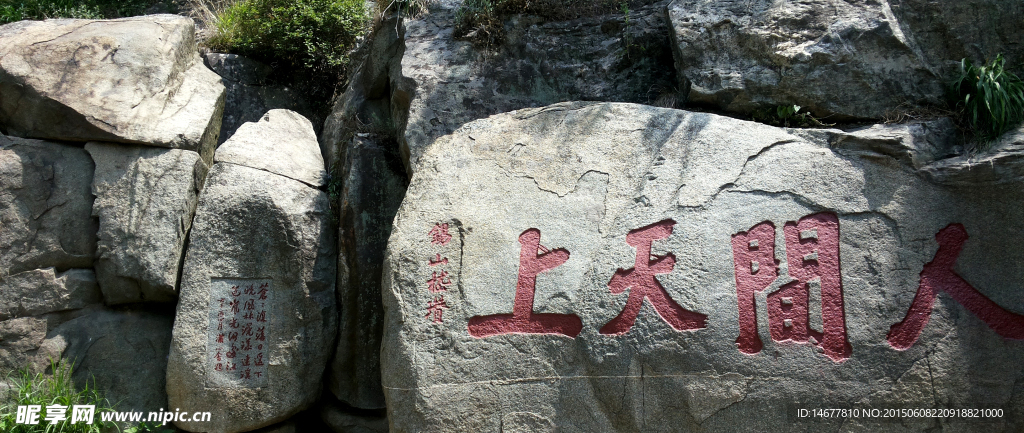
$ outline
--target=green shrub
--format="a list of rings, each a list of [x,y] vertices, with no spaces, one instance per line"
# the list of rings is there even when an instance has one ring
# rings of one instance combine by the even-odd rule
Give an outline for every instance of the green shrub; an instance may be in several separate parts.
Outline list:
[[[369,19],[362,0],[242,0],[228,7],[219,18],[217,33],[207,43],[211,48],[240,54],[273,64],[311,72],[314,76],[333,75],[337,77],[347,62],[347,54],[353,47],[357,37],[362,34]]]
[[[117,427],[112,423],[103,423],[100,418],[100,413],[112,410],[109,403],[99,391],[87,384],[83,389],[77,390],[71,380],[72,365],[66,365],[51,361],[52,376],[48,376],[41,373],[33,375],[26,370],[19,372],[19,377],[9,377],[8,381],[14,384],[16,396],[0,409],[0,431],[14,433],[59,432],[77,433],[82,432],[92,433],[99,432],[104,428]],[[38,405],[42,406],[38,424],[16,424],[17,406]],[[80,422],[72,424],[72,405],[96,405],[94,421],[91,425]],[[52,425],[42,419],[46,416],[46,406],[55,404],[68,407],[66,414],[66,420]]]
[[[965,58],[961,61],[959,77],[953,82],[952,87],[957,109],[961,110],[968,123],[978,136],[987,140],[991,140],[1024,121],[1024,84],[1018,76],[1004,69],[1004,59],[1000,53],[993,61],[982,66],[976,66]]]
[[[114,18],[139,15],[144,14],[146,9],[157,3],[166,3],[170,6],[170,2],[162,0],[2,0],[0,7],[0,24],[23,20],[40,20],[50,18],[76,18],[91,19]]]
[[[454,36],[489,45],[502,42],[504,38],[502,21],[513,15],[520,14],[534,15],[549,20],[565,20],[598,14],[618,12],[626,14],[628,20],[630,2],[618,0],[465,0],[456,12]]]

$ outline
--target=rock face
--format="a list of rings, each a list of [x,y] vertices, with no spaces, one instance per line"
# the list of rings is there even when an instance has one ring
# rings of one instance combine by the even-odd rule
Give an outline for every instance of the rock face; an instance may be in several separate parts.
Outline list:
[[[1024,44],[1020,44],[1020,24],[1024,18],[1024,3],[993,0],[971,0],[952,3],[939,0],[887,0],[888,4],[904,32],[912,38],[921,51],[926,61],[946,73],[954,71],[962,58],[966,57],[978,61],[994,59],[1001,52],[1007,60],[1007,65],[1019,65],[1024,59]]]
[[[1024,180],[1024,124],[1017,128],[1009,131],[988,145],[987,149],[972,155],[958,155],[936,161],[922,169],[931,179],[944,184],[975,186],[993,184],[1018,183]]]
[[[407,97],[408,120],[398,120],[399,130],[404,130],[402,148],[410,173],[414,173],[419,157],[430,143],[469,121],[520,108],[540,106],[562,101],[583,100],[654,103],[663,95],[675,100],[675,73],[672,68],[669,46],[669,30],[664,19],[665,0],[631,10],[629,16],[614,14],[564,21],[543,22],[539,17],[516,17],[505,23],[506,41],[492,49],[475,48],[469,41],[453,40],[452,34],[456,11],[462,2],[441,1],[432,6],[431,13],[405,21],[405,49],[401,62],[402,86],[395,91]]]
[[[199,191],[208,169],[198,153],[179,149],[167,149],[92,142],[85,146],[97,166],[91,188],[96,198],[92,212],[99,220],[96,272],[107,304],[147,301],[172,301],[176,299],[178,278],[187,233],[191,225]]]
[[[88,381],[89,386],[103,390],[104,394],[119,410],[148,412],[168,408],[165,387],[165,373],[173,319],[169,314],[140,311],[121,311],[99,310],[65,322],[47,335],[47,341],[59,346],[63,358],[74,362],[75,369],[72,378],[78,387],[84,387]]]
[[[206,64],[221,77],[225,88],[225,102],[222,126],[221,125],[219,144],[234,135],[235,131],[245,122],[258,122],[269,109],[286,109],[293,110],[312,120],[315,126],[322,123],[314,117],[312,110],[300,94],[293,89],[272,84],[270,80],[271,67],[247,58],[235,54],[209,53],[205,57]]]
[[[1008,415],[994,422],[1008,431],[1024,428],[1018,409],[1024,400],[1019,360],[1024,354],[1024,308],[1019,292],[1024,269],[1014,233],[1024,232],[1024,185],[1019,182],[982,188],[949,187],[931,183],[909,166],[863,142],[856,151],[830,148],[830,131],[799,132],[712,115],[627,104],[569,103],[503,114],[470,123],[436,142],[423,157],[396,219],[385,261],[382,369],[391,431],[554,431],[565,426],[581,431],[782,431],[793,428],[872,430],[890,425],[868,418],[799,419],[799,408],[1006,408]],[[938,425],[955,431],[988,431],[993,427],[960,418],[942,420],[902,417],[901,431],[925,431]]]
[[[383,307],[381,303],[381,272],[387,239],[392,229],[392,222],[405,193],[406,182],[402,165],[396,151],[390,153],[380,147],[372,136],[356,136],[347,150],[342,190],[340,199],[338,297],[340,312],[339,338],[336,351],[332,361],[330,387],[336,397],[354,407],[365,409],[384,408],[384,396],[381,388],[380,349],[383,321]]]
[[[224,88],[218,76],[203,65],[197,53],[192,19],[173,15],[156,15],[103,21],[83,20],[22,21],[0,27],[0,95],[0,123],[8,134],[27,137],[80,141],[117,141],[197,151],[208,149],[204,157],[208,162],[219,134]]]
[[[247,431],[282,421],[311,404],[320,396],[321,381],[333,347],[337,323],[335,284],[337,259],[326,194],[301,182],[265,171],[221,161],[212,167],[199,201],[184,266],[167,372],[167,390],[170,407],[212,412],[212,422],[176,422],[184,430],[229,433]],[[272,158],[286,157],[276,153]]]
[[[93,163],[86,152],[78,147],[38,140],[4,137],[0,152],[0,221],[3,225],[0,235],[0,276],[11,275],[38,268],[56,267],[60,269],[91,267],[96,249],[97,222],[91,215],[94,200],[90,189],[94,168]]]
[[[218,148],[215,158],[215,162],[227,162],[255,168],[297,180],[316,187],[326,184],[326,174],[323,158],[319,150],[316,135],[309,120],[297,113],[289,110],[276,109],[268,112],[257,122],[250,122],[242,125],[234,135]]]
[[[12,275],[0,277],[0,321],[21,317],[35,316],[58,311],[77,309],[102,302],[103,298],[92,269],[73,269],[63,272],[56,272],[54,268],[31,270]]]
[[[942,79],[930,69],[885,2],[844,1],[840,0],[748,3],[699,0],[675,0],[667,8],[671,23],[676,67],[681,79],[680,88],[688,88],[688,102],[712,105],[725,110],[744,113],[758,108],[786,104],[797,104],[820,116],[837,115],[855,118],[878,118],[906,101],[916,105],[941,103],[943,94]]]

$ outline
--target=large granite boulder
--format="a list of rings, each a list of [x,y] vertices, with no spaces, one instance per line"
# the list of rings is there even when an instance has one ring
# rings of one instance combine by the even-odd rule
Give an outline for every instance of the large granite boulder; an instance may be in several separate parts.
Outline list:
[[[237,164],[262,170],[303,182],[315,188],[326,184],[326,173],[323,160],[311,122],[300,114],[293,111],[281,109],[267,111],[258,122],[248,122],[239,127],[236,133],[218,148],[215,157],[215,162],[224,162]]]
[[[391,431],[784,431],[792,429],[875,431],[897,424],[901,431],[1023,429],[1024,373],[1024,301],[1019,292],[1024,273],[1017,234],[1024,232],[1024,186],[1020,182],[972,188],[937,185],[899,159],[861,144],[855,151],[831,148],[829,139],[842,131],[794,131],[713,115],[627,104],[569,103],[502,114],[475,121],[436,141],[422,159],[398,214],[385,258],[382,369]],[[993,424],[957,416],[938,419],[897,412],[896,421],[860,416],[801,417],[800,408],[881,409],[1003,409]]]
[[[925,62],[911,37],[905,34],[885,2],[830,0],[727,2],[704,0],[675,0],[667,8],[671,24],[676,68],[680,76],[680,88],[688,91],[688,103],[708,104],[728,111],[747,113],[759,108],[797,104],[819,116],[837,115],[848,118],[878,118],[903,103],[914,105],[940,104],[944,95],[943,81]]]
[[[77,386],[99,389],[109,401],[122,411],[138,411],[146,413],[162,409],[169,410],[165,388],[167,357],[170,344],[173,315],[160,311],[115,311],[102,309],[68,320],[49,332],[43,345],[54,345],[63,359],[74,363],[72,378]]]
[[[338,302],[340,310],[339,338],[331,366],[330,389],[337,398],[351,406],[363,409],[378,409],[386,407],[381,387],[380,346],[383,327],[383,307],[381,299],[381,275],[385,248],[392,229],[392,222],[404,196],[407,183],[401,161],[396,152],[385,150],[375,138],[365,133],[355,137],[346,151],[342,182],[344,186],[338,199],[340,211],[339,232]]]
[[[329,204],[326,193],[289,177],[233,163],[219,162],[212,167],[200,197],[185,259],[167,373],[167,390],[170,407],[191,411],[212,411],[212,422],[175,422],[184,430],[227,433],[247,431],[280,422],[310,405],[320,396],[326,364],[333,350],[337,321],[335,286],[337,260],[334,233],[330,227]],[[285,158],[279,154],[270,157]]]
[[[416,172],[417,160],[431,142],[469,121],[520,108],[537,107],[561,101],[584,100],[674,104],[676,81],[670,46],[670,31],[664,17],[665,2],[641,1],[628,14],[614,13],[567,20],[555,20],[532,16],[514,16],[502,23],[505,36],[499,44],[489,47],[476,46],[468,40],[452,38],[460,1],[445,0],[430,4],[431,13],[405,20],[404,47],[400,63],[402,80],[395,80],[393,104],[406,114],[395,118],[399,131],[404,131],[400,144],[410,173]]]
[[[186,150],[91,142],[85,146],[96,166],[92,189],[96,198],[92,211],[99,221],[98,241],[95,265],[97,276],[107,305],[145,301],[174,301],[177,296],[177,284],[186,236],[191,225],[199,192],[208,169],[198,153]]]
[[[80,141],[115,141],[205,152],[204,159],[208,161],[218,137],[224,101],[224,88],[219,77],[203,65],[196,48],[193,20],[176,15],[154,15],[113,20],[67,20],[23,21],[0,26],[0,127],[8,134],[27,137]]]
[[[0,276],[12,275],[32,269],[54,267],[61,269],[92,267],[96,247],[97,222],[91,215],[94,200],[90,188],[94,170],[94,165],[88,154],[80,147],[38,140],[0,136],[0,255]]]
[[[92,269],[71,269],[60,273],[52,268],[35,269],[14,274],[0,276],[0,321],[22,317],[36,316],[53,312],[77,309],[102,302],[103,298]]]

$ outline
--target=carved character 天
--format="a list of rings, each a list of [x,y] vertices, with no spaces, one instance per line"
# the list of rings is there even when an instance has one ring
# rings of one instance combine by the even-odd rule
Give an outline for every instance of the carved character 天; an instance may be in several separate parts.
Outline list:
[[[618,269],[608,283],[609,290],[615,294],[621,294],[630,289],[626,304],[620,314],[603,326],[599,332],[606,335],[620,335],[629,331],[633,326],[645,299],[649,301],[659,316],[677,331],[702,329],[706,327],[706,315],[685,309],[673,300],[655,276],[672,272],[675,264],[675,256],[671,253],[661,256],[653,256],[651,252],[653,241],[669,238],[676,221],[669,219],[630,231],[626,237],[626,243],[636,249],[634,267],[627,270]]]

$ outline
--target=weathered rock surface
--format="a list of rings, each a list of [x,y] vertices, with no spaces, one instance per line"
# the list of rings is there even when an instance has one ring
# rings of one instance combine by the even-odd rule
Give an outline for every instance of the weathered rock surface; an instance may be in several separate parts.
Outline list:
[[[335,289],[337,259],[333,232],[330,228],[328,195],[294,179],[222,161],[212,167],[199,201],[185,261],[167,373],[169,406],[191,411],[212,411],[212,422],[177,422],[184,430],[229,433],[246,431],[281,422],[319,398],[323,375],[334,344],[337,324]]]
[[[956,155],[948,158],[935,161],[922,169],[933,180],[940,183],[956,185],[982,185],[1006,183],[1018,183],[1024,180],[1024,124],[1017,128],[1009,131],[993,142],[985,145],[985,149],[974,154],[964,155]]]
[[[919,48],[926,62],[942,72],[943,76],[955,72],[960,60],[965,57],[979,62],[992,60],[1001,52],[1007,60],[1007,65],[1020,65],[1024,58],[1024,45],[1020,41],[1020,24],[1024,19],[1024,3],[995,0],[969,0],[952,3],[940,0],[888,0],[887,3],[903,31]]]
[[[165,388],[167,357],[170,344],[173,315],[142,311],[121,311],[99,310],[65,322],[49,333],[46,340],[59,348],[63,358],[75,363],[72,378],[78,387],[84,387],[86,383],[102,392],[119,410],[148,412],[168,408]]]
[[[410,92],[416,85],[407,78],[403,78],[401,70],[402,55],[405,49],[404,37],[405,25],[399,25],[399,16],[393,15],[383,20],[381,24],[353,54],[353,64],[357,65],[344,92],[336,98],[320,135],[321,149],[327,164],[333,171],[345,161],[344,151],[357,133],[370,131],[380,135],[399,135],[398,119],[402,119],[409,107]]]
[[[401,61],[401,75],[407,78],[396,91],[408,98],[408,119],[399,119],[397,123],[404,135],[401,145],[410,173],[414,173],[419,157],[430,143],[469,121],[520,108],[541,106],[561,101],[584,100],[655,103],[662,95],[674,100],[676,82],[669,46],[669,29],[664,18],[665,0],[630,10],[628,22],[623,14],[613,14],[566,21],[543,21],[537,17],[515,17],[504,24],[506,39],[501,45],[492,49],[475,48],[469,41],[456,40],[452,37],[454,17],[461,1],[442,1],[433,5],[430,13],[405,22],[405,49]]]
[[[0,222],[0,275],[11,275],[37,268],[56,267],[60,269],[91,267],[96,249],[97,222],[91,215],[93,199],[90,189],[94,168],[93,163],[86,152],[79,147],[38,140],[5,137],[0,145]]]
[[[167,302],[176,300],[178,278],[187,233],[191,225],[199,191],[208,169],[198,153],[185,150],[91,142],[85,146],[96,166],[92,189],[96,197],[92,213],[100,220],[95,268],[107,304],[114,304],[147,301]]]
[[[294,179],[316,187],[326,184],[326,174],[323,158],[311,122],[300,114],[289,110],[276,109],[265,113],[259,122],[250,122],[242,125],[234,135],[218,148],[214,161],[231,163],[258,169]]]
[[[76,309],[103,302],[102,294],[93,271],[89,269],[73,269],[63,272],[56,272],[54,268],[31,270],[12,275],[0,277],[0,321],[21,317],[35,316],[58,311]]]
[[[876,431],[896,424],[868,419],[799,419],[798,408],[1005,408],[1006,415],[989,425],[962,419],[902,418],[900,431],[1021,429],[1024,373],[1024,301],[1019,294],[1024,268],[1015,234],[1024,232],[1024,185],[1018,182],[977,188],[935,185],[896,157],[832,150],[828,132],[796,134],[784,129],[712,115],[626,104],[571,103],[516,111],[472,122],[434,143],[422,159],[396,219],[385,260],[382,368],[390,428],[395,432],[486,431],[782,431],[793,429]]]
[[[209,53],[205,57],[206,64],[221,77],[225,88],[225,102],[223,120],[218,144],[222,143],[232,136],[241,125],[247,122],[258,122],[267,111],[274,109],[289,109],[300,113],[311,121],[315,127],[323,123],[314,114],[312,109],[300,93],[288,87],[272,84],[270,78],[272,67],[235,54]]]
[[[224,88],[218,76],[204,66],[197,53],[193,20],[175,15],[155,15],[114,20],[67,20],[23,21],[0,26],[0,124],[8,134],[27,137],[80,141],[105,141],[126,142],[197,151],[208,161],[218,137],[223,109]]]
[[[338,299],[340,318],[338,343],[331,366],[330,389],[338,399],[354,407],[365,409],[385,408],[380,379],[380,344],[383,322],[383,307],[381,303],[381,273],[385,248],[392,229],[392,222],[404,196],[407,183],[401,161],[396,152],[389,152],[381,148],[373,137],[362,134],[355,137],[346,151],[343,175],[343,189],[340,196]]]
[[[758,108],[786,104],[797,104],[819,116],[837,115],[855,118],[879,118],[902,103],[918,105],[942,103],[943,79],[930,70],[911,39],[905,35],[886,2],[848,1],[843,0],[779,2],[761,1],[750,3],[697,0],[675,0],[667,8],[671,23],[676,69],[680,74],[680,88],[688,90],[688,102],[711,105],[728,111],[748,113]]]

